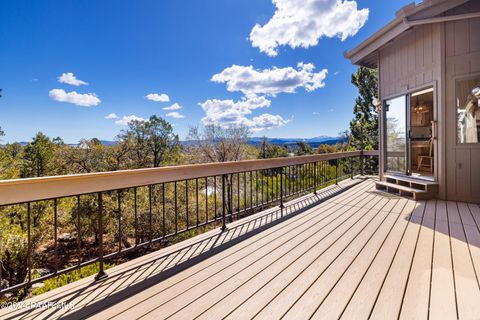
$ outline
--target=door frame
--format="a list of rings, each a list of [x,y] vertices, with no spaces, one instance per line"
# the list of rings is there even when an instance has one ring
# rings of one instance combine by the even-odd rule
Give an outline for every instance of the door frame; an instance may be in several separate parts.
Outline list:
[[[411,88],[406,87],[406,88],[398,93],[383,97],[382,98],[382,109],[380,114],[382,123],[382,133],[383,143],[381,144],[383,160],[383,174],[388,174],[402,176],[406,176],[417,179],[438,182],[438,137],[439,130],[438,125],[439,125],[438,116],[438,85],[437,81],[433,81]],[[410,102],[412,93],[432,88],[433,88],[433,121],[434,123],[432,135],[434,137],[433,142],[433,162],[434,168],[433,173],[433,177],[411,177],[411,157],[410,138],[409,134],[411,122],[411,107]],[[406,99],[406,126],[407,130],[406,135],[407,139],[406,144],[406,149],[407,172],[404,173],[387,170],[386,143],[387,143],[386,130],[386,114],[385,105],[387,100],[391,100],[405,95]]]
[[[404,94],[400,94],[387,98],[382,101],[383,104],[382,121],[384,124],[383,140],[384,142],[382,148],[383,148],[384,168],[385,173],[395,175],[408,175],[409,171],[409,139],[408,135],[409,129],[409,122],[410,124],[408,108],[409,110],[409,102],[408,95]],[[388,139],[387,138],[387,110],[386,105],[388,100],[392,100],[401,97],[405,97],[405,124],[404,122],[405,130],[405,148],[404,152],[405,156],[405,166],[406,172],[398,171],[388,170],[387,159],[387,155],[388,151],[387,144]]]

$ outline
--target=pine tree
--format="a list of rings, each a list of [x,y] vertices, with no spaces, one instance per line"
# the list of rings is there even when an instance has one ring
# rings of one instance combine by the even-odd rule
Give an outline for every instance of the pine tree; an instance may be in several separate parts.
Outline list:
[[[352,74],[352,84],[358,87],[359,95],[356,99],[353,112],[354,116],[350,123],[351,138],[350,145],[350,150],[378,150],[378,114],[374,104],[374,100],[377,96],[378,90],[377,70],[361,67],[360,66],[355,74]]]

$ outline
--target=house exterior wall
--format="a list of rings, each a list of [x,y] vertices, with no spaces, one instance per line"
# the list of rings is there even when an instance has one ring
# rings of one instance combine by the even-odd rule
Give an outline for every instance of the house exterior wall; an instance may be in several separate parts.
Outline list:
[[[452,200],[476,202],[480,204],[480,143],[472,144],[458,144],[456,136],[457,132],[457,119],[455,98],[455,83],[457,79],[467,78],[473,75],[480,75],[480,18],[448,22],[445,23],[445,100],[446,126],[446,165],[447,199]],[[448,14],[459,14],[469,12],[480,11],[480,2],[471,1],[465,5],[454,10]]]
[[[437,24],[431,24],[416,27],[404,33],[395,39],[389,44],[379,50],[380,95],[382,99],[406,93],[407,91],[430,84],[440,79],[441,51],[441,27]]]
[[[434,145],[435,163],[435,178],[439,185],[439,199],[445,199],[480,203],[480,143],[461,144],[457,143],[457,118],[455,84],[458,79],[480,76],[480,19],[471,14],[480,12],[480,0],[465,1],[461,0],[431,0],[415,7],[409,5],[405,19],[414,22],[414,27],[406,29],[404,25],[395,26],[373,40],[365,47],[353,52],[350,57],[365,64],[368,59],[377,58],[379,81],[379,97],[382,101],[429,87],[434,87],[434,120],[436,124]],[[380,120],[380,179],[384,178],[384,150],[385,124],[381,115]],[[422,21],[422,19],[441,18],[454,18],[446,22]],[[454,17],[463,14],[470,15],[459,20]],[[378,45],[376,51],[368,51],[370,47]],[[419,11],[408,16],[408,11],[415,11],[417,7]],[[392,36],[393,31],[398,33]]]
[[[445,151],[445,118],[442,114],[444,61],[444,28],[443,24],[428,24],[415,27],[405,32],[380,49],[378,53],[379,93],[381,100],[383,100],[433,86],[435,90],[434,97],[434,118],[437,122],[436,139],[434,145],[435,154],[440,155],[436,157],[435,169],[435,177],[439,184],[439,198],[446,198],[445,169],[445,157],[441,156]],[[384,124],[380,123],[380,145],[384,146]],[[380,155],[382,165],[384,162],[384,155],[382,151]],[[384,170],[383,165],[380,169],[382,179]]]

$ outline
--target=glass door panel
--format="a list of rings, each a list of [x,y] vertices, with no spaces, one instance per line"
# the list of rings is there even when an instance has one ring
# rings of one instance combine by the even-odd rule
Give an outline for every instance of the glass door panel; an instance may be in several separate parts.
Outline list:
[[[385,111],[386,137],[385,141],[386,145],[386,170],[396,172],[407,173],[408,168],[407,153],[407,132],[406,128],[407,122],[407,100],[405,95],[397,98],[385,101]]]

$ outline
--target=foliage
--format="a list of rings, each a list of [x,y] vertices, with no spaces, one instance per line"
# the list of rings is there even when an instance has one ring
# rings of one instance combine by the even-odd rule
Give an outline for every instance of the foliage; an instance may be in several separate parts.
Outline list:
[[[118,138],[126,144],[116,150],[117,155],[122,155],[122,151],[126,152],[130,149],[134,154],[136,161],[136,167],[140,168],[147,167],[156,167],[173,163],[178,159],[180,148],[179,139],[178,135],[174,134],[172,125],[165,120],[153,114],[147,121],[141,121],[137,120],[133,121],[128,124],[128,129],[122,132]]]
[[[378,85],[377,70],[361,67],[352,76],[351,82],[358,88],[359,95],[356,99],[353,112],[354,112],[354,118],[350,123],[351,138],[350,145],[351,150],[378,150],[378,115],[374,104],[374,100],[378,94]]]
[[[282,157],[286,157],[289,155],[288,150],[288,148],[276,145],[269,143],[267,137],[263,136],[259,149],[258,159],[265,159]]]
[[[302,141],[300,141],[296,143],[296,146],[294,150],[294,154],[297,156],[309,155],[314,153],[314,151],[312,147],[308,144]]]
[[[317,152],[318,154],[329,153],[337,152],[338,150],[337,146],[335,145],[322,144],[318,146]]]
[[[44,286],[34,289],[31,293],[32,296],[40,295],[41,294],[57,288],[76,281],[98,273],[99,270],[98,263],[93,263],[95,264],[88,265],[76,270],[71,271],[49,279],[44,282]],[[111,268],[113,265],[109,263],[104,263],[104,270]]]
[[[52,172],[51,161],[54,156],[54,144],[52,140],[42,133],[40,131],[26,147],[24,151],[24,157],[23,166],[21,172],[21,177],[38,177],[48,175]]]

